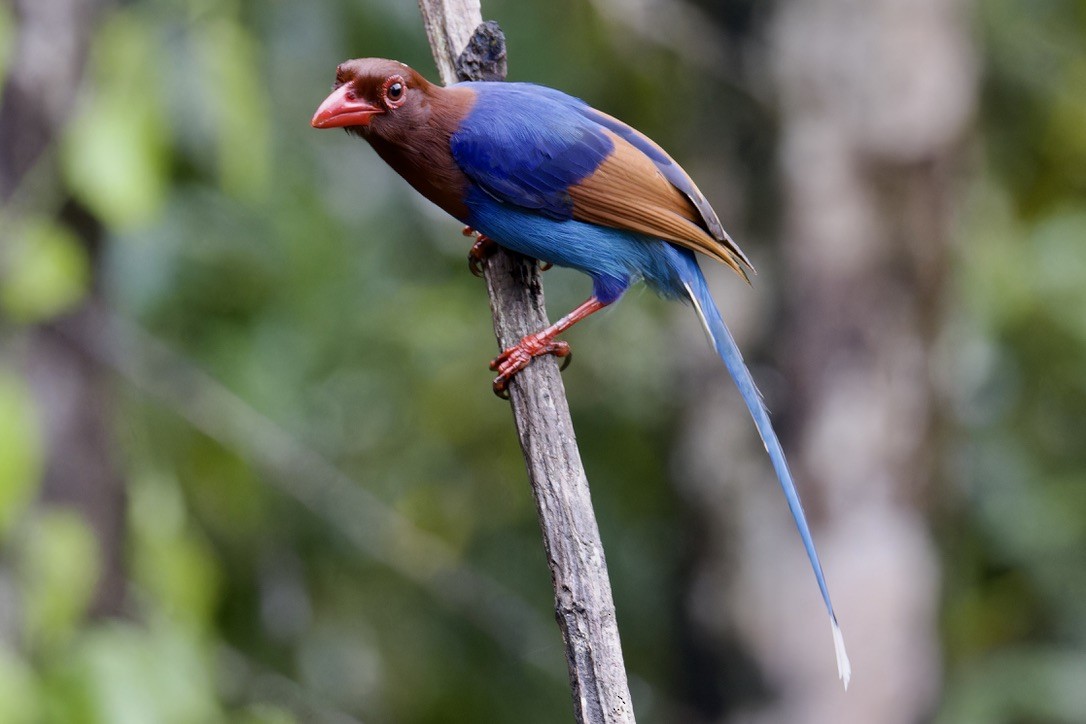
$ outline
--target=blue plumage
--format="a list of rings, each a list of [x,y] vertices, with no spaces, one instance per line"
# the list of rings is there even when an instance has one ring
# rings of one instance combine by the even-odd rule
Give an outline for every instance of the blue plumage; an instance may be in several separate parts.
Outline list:
[[[593,279],[594,296],[606,305],[616,301],[632,283],[643,280],[662,295],[671,298],[685,296],[682,283],[671,260],[673,247],[656,239],[627,231],[571,220],[560,222],[500,201],[481,191],[473,191],[467,197],[469,213],[467,223],[510,249],[526,256],[584,272]]]
[[[345,127],[360,134],[413,186],[444,209],[499,244],[533,258],[583,271],[593,279],[593,297],[549,328],[524,338],[490,365],[499,372],[494,390],[503,391],[510,378],[539,354],[568,354],[568,346],[554,338],[581,319],[618,300],[631,285],[641,280],[663,296],[692,303],[714,347],[735,382],[771,460],[806,551],[831,621],[839,673],[847,688],[850,667],[819,558],[779,440],[750,373],[711,296],[695,255],[697,251],[724,263],[745,277],[746,258],[724,231],[713,209],[686,172],[653,141],[629,126],[558,90],[522,83],[460,83],[445,89],[435,86],[404,65],[380,59],[363,59],[341,64],[337,77],[346,77],[320,107],[312,122],[317,128]]]
[[[449,141],[453,157],[474,184],[465,197],[469,225],[514,251],[549,263],[580,270],[593,278],[595,296],[606,305],[616,300],[633,283],[643,280],[668,299],[685,297],[682,283],[669,264],[666,242],[626,230],[573,220],[573,202],[568,189],[588,178],[614,150],[614,143],[605,128],[636,142],[658,166],[678,168],[662,151],[624,124],[599,113],[579,99],[553,89],[526,83],[465,82],[457,85],[477,93],[476,102]]]
[[[545,94],[540,86],[517,83],[468,83],[458,84],[477,93],[477,101],[450,140],[450,147],[454,158],[466,175],[480,188],[498,200],[559,220],[572,219],[573,201],[568,190],[589,176],[613,151],[614,145],[601,129],[578,112],[576,99],[556,92]]]
[[[452,154],[467,176],[479,186],[467,193],[468,223],[506,247],[530,257],[582,271],[593,279],[594,296],[605,305],[616,301],[630,285],[643,280],[661,296],[692,302],[714,347],[735,382],[771,460],[806,551],[831,621],[840,674],[847,684],[850,668],[822,568],[781,444],[750,373],[712,297],[692,251],[644,234],[573,220],[568,187],[587,179],[608,156],[615,145],[602,129],[608,128],[646,154],[670,182],[685,191],[693,186],[686,175],[655,144],[620,122],[598,113],[579,100],[554,90],[526,84],[474,84],[466,84],[478,93],[478,101],[452,138]]]
[[[740,351],[719,312],[696,260],[691,253],[682,250],[675,265],[710,340],[729,371],[754,421],[760,437],[768,453],[808,556],[830,619],[837,657],[839,674],[847,687],[851,672],[851,667],[844,649],[843,641],[822,568],[798,493],[795,487],[784,452],[773,427],[766,407]]]

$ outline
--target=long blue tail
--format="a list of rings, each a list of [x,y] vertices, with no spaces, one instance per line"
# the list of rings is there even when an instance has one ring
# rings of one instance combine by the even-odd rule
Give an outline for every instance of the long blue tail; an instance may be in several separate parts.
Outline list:
[[[767,409],[737,346],[722,318],[710,293],[703,275],[692,255],[681,254],[685,263],[680,264],[680,277],[709,337],[736,384],[745,403],[754,420],[757,430],[768,453],[808,555],[831,621],[839,676],[847,689],[851,673],[851,667],[812,536],[782,448],[772,425]]]

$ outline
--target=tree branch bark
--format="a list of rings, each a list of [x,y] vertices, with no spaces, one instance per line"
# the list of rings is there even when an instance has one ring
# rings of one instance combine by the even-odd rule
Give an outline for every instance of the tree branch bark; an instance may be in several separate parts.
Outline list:
[[[590,724],[634,721],[606,562],[587,482],[577,445],[563,385],[555,359],[549,356],[537,359],[513,379],[509,387],[514,418],[536,504],[556,598],[556,617],[564,639],[576,721]],[[418,0],[442,82],[448,84],[461,79],[504,79],[504,41],[495,23],[483,24],[478,0]],[[548,325],[542,288],[535,261],[501,250],[489,259],[485,274],[499,347],[504,350],[524,336]]]

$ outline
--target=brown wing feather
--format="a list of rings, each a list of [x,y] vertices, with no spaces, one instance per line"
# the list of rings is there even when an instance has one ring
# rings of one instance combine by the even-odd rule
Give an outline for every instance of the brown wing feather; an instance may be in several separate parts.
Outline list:
[[[568,190],[574,202],[574,219],[637,232],[675,243],[723,262],[745,279],[750,280],[742,266],[750,264],[733,244],[714,238],[704,227],[704,219],[692,200],[668,181],[647,156],[628,142],[609,130],[604,130],[614,142],[614,152],[586,179]]]

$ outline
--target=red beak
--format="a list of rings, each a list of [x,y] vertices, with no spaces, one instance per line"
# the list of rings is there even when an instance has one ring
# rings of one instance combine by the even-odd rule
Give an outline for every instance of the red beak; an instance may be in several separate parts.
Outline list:
[[[312,127],[321,129],[328,128],[359,126],[367,126],[374,115],[383,112],[381,108],[372,105],[348,95],[350,88],[349,84],[344,84],[332,92],[320,105],[311,121]]]

